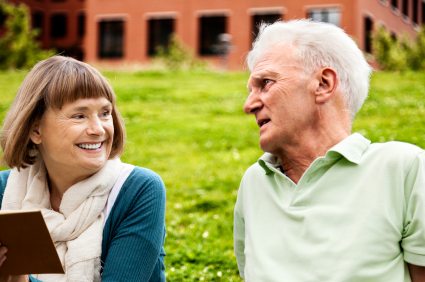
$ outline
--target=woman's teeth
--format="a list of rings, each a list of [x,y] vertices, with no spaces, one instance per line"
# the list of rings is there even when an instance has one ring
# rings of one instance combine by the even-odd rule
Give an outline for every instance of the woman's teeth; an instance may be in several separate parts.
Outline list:
[[[79,147],[83,149],[90,150],[95,150],[100,148],[102,143],[97,143],[95,144],[78,144],[78,148]]]

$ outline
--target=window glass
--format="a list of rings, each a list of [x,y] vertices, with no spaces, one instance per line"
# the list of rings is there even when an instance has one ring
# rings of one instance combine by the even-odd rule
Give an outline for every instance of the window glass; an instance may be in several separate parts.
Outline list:
[[[98,37],[99,41],[98,48],[98,56],[101,58],[123,58],[124,42],[124,20],[107,20],[99,22]]]
[[[203,16],[199,18],[199,27],[200,25],[199,32],[199,45],[198,53],[201,55],[220,55],[219,48],[219,39],[221,34],[225,34],[227,29],[226,25],[227,23],[227,16]]]
[[[270,24],[283,19],[283,15],[280,13],[271,13],[267,14],[257,14],[252,16],[252,23],[251,30],[252,38],[251,36],[252,41],[254,41],[258,34],[260,25],[263,23]]]
[[[50,19],[50,34],[51,38],[55,38],[56,39],[65,37],[67,34],[67,14],[63,13],[56,13],[58,14],[53,14]]]
[[[308,10],[307,17],[312,19],[314,21],[331,23],[335,25],[340,26],[341,16],[340,9],[336,8],[316,8]]]
[[[164,52],[168,48],[171,36],[174,31],[175,19],[149,19],[148,22],[148,41],[147,39],[148,46],[147,50],[148,56],[154,56],[157,52],[159,48],[164,49]]]

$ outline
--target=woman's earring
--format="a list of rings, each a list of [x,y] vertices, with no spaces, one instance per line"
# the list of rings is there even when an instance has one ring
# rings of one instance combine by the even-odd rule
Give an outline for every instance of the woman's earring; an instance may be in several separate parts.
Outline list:
[[[28,153],[31,158],[36,157],[38,154],[38,150],[35,148],[33,148],[29,150],[29,153]]]

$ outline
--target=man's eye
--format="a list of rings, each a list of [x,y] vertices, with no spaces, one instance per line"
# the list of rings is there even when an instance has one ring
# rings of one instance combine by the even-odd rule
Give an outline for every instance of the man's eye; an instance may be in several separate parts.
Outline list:
[[[264,88],[268,88],[273,82],[273,80],[267,79],[263,79],[262,82],[262,86],[263,90]]]

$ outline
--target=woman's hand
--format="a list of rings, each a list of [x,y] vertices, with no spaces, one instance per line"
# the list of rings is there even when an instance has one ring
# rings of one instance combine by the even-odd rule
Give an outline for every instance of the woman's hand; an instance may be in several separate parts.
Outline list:
[[[27,275],[0,275],[0,282],[25,282],[29,281],[29,279]],[[1,242],[0,244],[0,269],[6,258],[7,248],[1,245]]]

